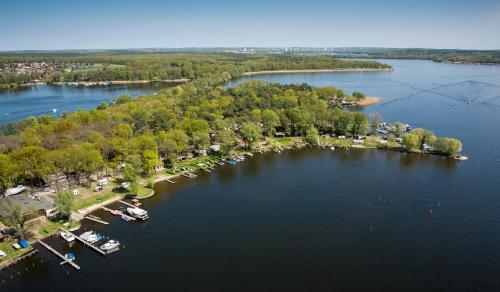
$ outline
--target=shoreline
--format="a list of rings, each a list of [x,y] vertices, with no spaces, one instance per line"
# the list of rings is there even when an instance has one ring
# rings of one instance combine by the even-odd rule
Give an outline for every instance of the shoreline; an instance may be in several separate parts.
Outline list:
[[[319,73],[342,72],[389,72],[395,70],[392,68],[346,68],[344,69],[314,69],[292,70],[271,70],[255,71],[242,73],[240,76],[249,76],[262,75],[283,74],[287,74],[310,73]]]
[[[355,103],[360,106],[365,106],[374,105],[380,103],[381,98],[380,97],[372,96],[368,96],[362,100]]]

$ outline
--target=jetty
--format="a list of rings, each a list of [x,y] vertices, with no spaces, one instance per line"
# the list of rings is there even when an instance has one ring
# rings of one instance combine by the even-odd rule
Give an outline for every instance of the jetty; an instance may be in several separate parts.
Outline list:
[[[72,261],[67,260],[65,256],[64,256],[56,250],[46,243],[40,240],[37,240],[38,243],[43,246],[50,251],[63,260],[63,262],[61,262],[61,265],[68,263],[69,264],[77,270],[80,270],[80,266],[79,266],[75,263]]]
[[[83,218],[96,222],[106,225],[107,225],[110,223],[99,219],[88,216],[86,216]]]
[[[131,220],[136,221],[136,218],[130,216],[126,214],[119,210],[113,210],[103,206],[102,208],[101,206],[102,209],[111,213],[114,212],[119,215],[123,217],[124,217],[130,221]]]
[[[135,206],[127,202],[120,200],[119,202],[133,208],[137,208],[137,206]]]
[[[207,168],[203,168],[204,171],[210,173],[211,173],[211,170]]]
[[[95,251],[104,256],[104,255],[108,254],[106,252],[91,244],[87,242],[81,238],[77,235],[65,229],[60,227],[60,229],[71,234],[79,241],[84,245]]]
[[[171,184],[175,184],[176,182],[169,179],[166,179],[167,182]]]

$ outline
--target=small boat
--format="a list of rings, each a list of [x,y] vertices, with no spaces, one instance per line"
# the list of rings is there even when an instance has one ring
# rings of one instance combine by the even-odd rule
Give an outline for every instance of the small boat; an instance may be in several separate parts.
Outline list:
[[[429,208],[427,211],[428,214],[431,215],[432,215],[433,211],[432,212],[432,208]]]
[[[52,111],[54,113],[55,113],[59,110],[57,108],[53,108]]]
[[[0,257],[2,257],[6,256],[6,253],[4,251],[0,250]]]
[[[121,219],[125,221],[129,221],[133,220],[132,217],[128,216],[123,214],[121,217]]]
[[[101,240],[104,237],[99,233],[94,233],[87,237],[88,238],[84,241],[86,241],[91,244],[95,243]]]
[[[16,187],[12,188],[6,190],[4,194],[5,197],[12,195],[15,195],[24,192],[26,189],[27,188],[22,185],[17,185]]]
[[[142,205],[142,203],[140,203],[138,199],[135,199],[131,200],[132,205],[135,205],[133,206],[138,207]]]
[[[334,151],[335,149],[336,148],[332,146],[330,149],[332,150],[330,151]]]
[[[110,240],[104,244],[100,246],[100,249],[104,251],[109,251],[118,248],[120,245],[121,244],[117,241],[113,240]]]
[[[111,214],[115,216],[117,216],[121,214],[122,213],[118,210],[114,210],[110,211]]]
[[[67,261],[74,261],[76,259],[75,255],[71,252],[67,253],[66,252],[65,256],[64,256]]]
[[[28,242],[24,240],[19,240],[18,244],[19,242],[19,245],[23,248],[28,248],[30,246]]]
[[[224,165],[224,162],[220,161],[216,163],[219,165],[222,166]]]
[[[17,243],[15,243],[12,245],[14,249],[18,250],[22,247]]]
[[[228,161],[229,164],[234,165],[237,163],[236,161],[231,159],[231,160]]]
[[[89,236],[93,234],[93,231],[88,231],[84,233],[79,236],[82,240],[86,240]]]
[[[74,241],[75,240],[75,236],[72,234],[68,232],[62,231],[61,231],[60,235],[65,241],[69,243]]]

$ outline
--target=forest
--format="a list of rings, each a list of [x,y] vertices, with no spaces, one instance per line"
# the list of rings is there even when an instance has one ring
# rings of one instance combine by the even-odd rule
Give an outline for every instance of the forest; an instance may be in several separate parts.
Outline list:
[[[214,84],[220,84],[249,71],[278,70],[323,69],[357,69],[361,68],[378,69],[390,68],[390,66],[373,61],[341,60],[328,56],[301,56],[297,55],[261,53],[254,54],[216,53],[171,53],[127,54],[109,54],[94,54],[73,55],[41,54],[34,55],[16,54],[8,54],[0,55],[0,70],[0,83],[5,87],[13,87],[39,80],[49,83],[62,82],[94,81],[133,80],[146,80],[153,81],[179,79],[203,79]],[[46,71],[35,70],[20,74],[12,71],[16,64],[30,64],[34,62],[39,63],[43,62],[49,65]],[[72,64],[86,64],[85,68],[73,70],[64,70]]]
[[[340,104],[344,97],[352,97],[341,90],[333,87],[316,88],[306,84],[290,85],[270,84],[259,81],[251,81],[229,89],[219,86],[200,85],[204,82],[191,82],[166,89],[156,95],[140,97],[134,100],[128,96],[121,96],[109,104],[104,103],[94,110],[66,113],[59,119],[52,116],[31,117],[18,123],[13,131],[0,137],[0,191],[17,183],[32,185],[44,185],[50,176],[63,174],[76,184],[87,180],[96,173],[114,174],[124,170],[122,166],[127,165],[126,171],[145,177],[152,174],[157,166],[170,166],[180,157],[206,150],[213,144],[220,145],[220,154],[227,154],[237,147],[252,149],[267,136],[272,137],[277,131],[291,137],[303,137],[311,144],[315,144],[320,135],[344,135],[357,137],[374,131],[379,121],[372,125],[370,120],[363,112],[346,110]],[[416,132],[398,134],[410,148],[418,148],[425,143],[435,143],[443,154],[453,155],[460,150],[452,145],[462,146],[456,139],[437,138],[432,132],[421,130]]]

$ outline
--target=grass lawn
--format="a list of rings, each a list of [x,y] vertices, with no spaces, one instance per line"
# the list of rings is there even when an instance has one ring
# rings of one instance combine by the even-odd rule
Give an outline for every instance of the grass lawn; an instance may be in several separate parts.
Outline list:
[[[8,239],[3,242],[0,243],[0,250],[8,254],[4,257],[0,257],[0,263],[5,262],[14,258],[28,251],[32,250],[32,247],[30,246],[27,248],[22,248],[18,250],[15,250],[12,246],[13,243],[17,242],[17,240]]]
[[[111,191],[103,193],[104,192],[97,192],[88,197],[78,200],[78,198],[73,208],[73,210],[78,210],[83,209],[102,202],[108,200],[117,196],[122,196],[123,194],[122,193],[118,193]]]
[[[70,229],[74,227],[82,225],[78,222],[74,221],[69,222],[69,223],[62,221],[56,222],[45,219],[37,221],[28,227],[34,232],[34,236],[37,238],[43,238],[50,235],[58,233],[60,229],[58,228],[62,227],[66,229]]]
[[[147,187],[140,184],[139,184],[138,188],[138,192],[136,197],[139,198],[143,198],[149,196],[153,190],[152,189]]]

